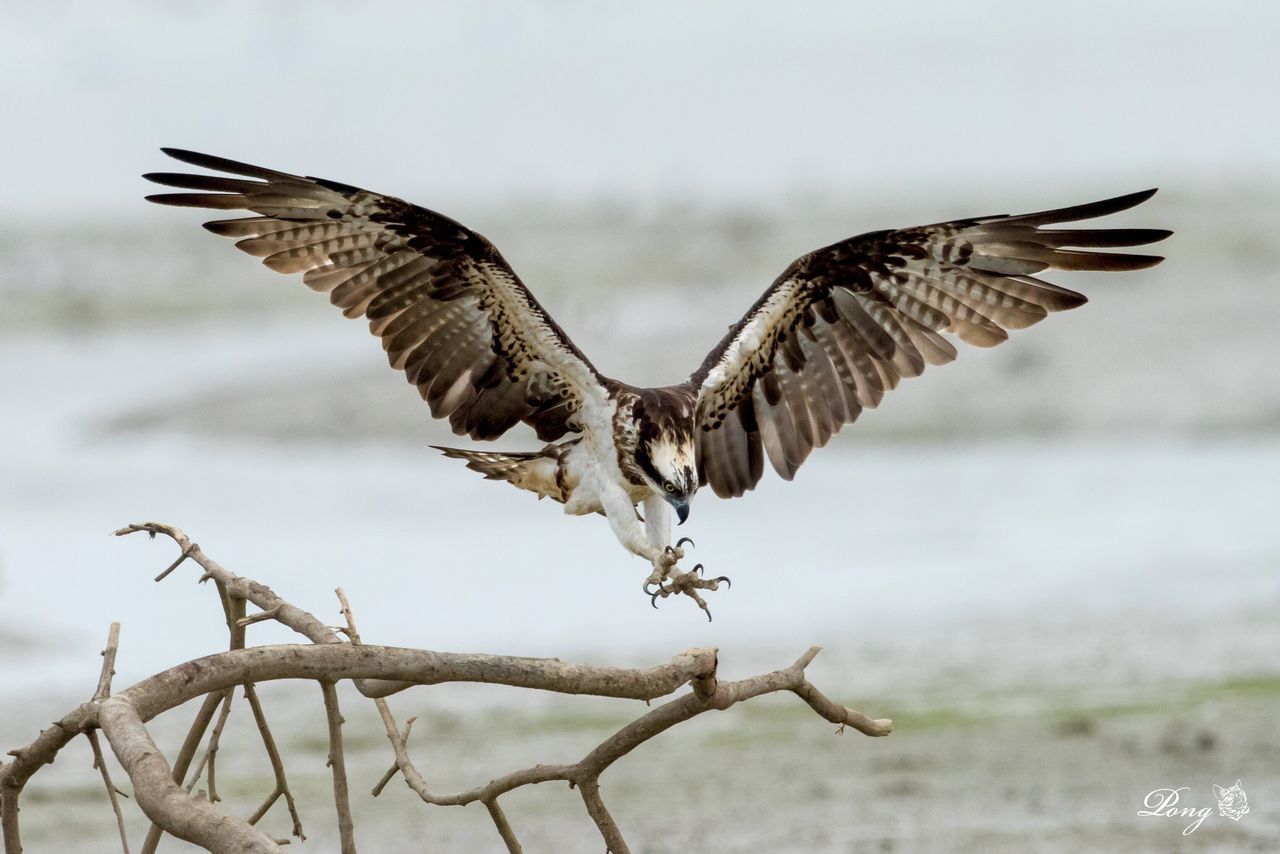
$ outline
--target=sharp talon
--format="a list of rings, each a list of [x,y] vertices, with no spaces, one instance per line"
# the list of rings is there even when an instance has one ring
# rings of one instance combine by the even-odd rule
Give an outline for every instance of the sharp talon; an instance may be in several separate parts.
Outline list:
[[[651,605],[654,609],[658,608],[657,604],[657,600],[659,596],[661,591],[651,594]]]
[[[646,580],[642,586],[642,590],[645,595],[656,595],[649,590],[650,586],[654,585],[652,581]]]
[[[675,554],[675,549],[672,545],[667,545],[664,550],[664,554]]]
[[[708,622],[712,622],[712,616],[710,611],[709,608],[704,608],[708,621]]]
[[[719,582],[724,582],[730,589],[732,585],[731,579],[726,576],[720,576],[713,580]]]
[[[698,563],[692,568],[691,572],[697,574],[701,574],[704,568],[702,564]]]
[[[686,542],[692,547],[696,546],[694,542],[690,537],[681,537],[675,544],[677,548],[682,547]]]

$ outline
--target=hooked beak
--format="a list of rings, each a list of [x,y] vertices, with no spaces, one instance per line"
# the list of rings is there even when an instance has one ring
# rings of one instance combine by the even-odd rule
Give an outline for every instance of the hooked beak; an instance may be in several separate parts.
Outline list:
[[[690,507],[689,502],[685,501],[686,502],[672,503],[678,518],[678,525],[682,525],[686,520],[689,514]]]

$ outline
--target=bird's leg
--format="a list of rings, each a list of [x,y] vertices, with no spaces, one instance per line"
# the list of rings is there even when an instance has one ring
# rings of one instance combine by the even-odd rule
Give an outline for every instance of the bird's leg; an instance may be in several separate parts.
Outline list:
[[[650,495],[643,500],[646,538],[651,549],[660,551],[660,559],[653,561],[653,571],[644,584],[645,593],[652,595],[649,587],[662,584],[669,577],[679,561],[684,557],[683,542],[688,541],[683,539],[674,546],[670,544],[671,528],[671,507],[660,495]]]
[[[654,565],[655,573],[661,573],[661,578],[655,580],[654,584],[666,577],[670,570],[685,554],[679,546],[670,546],[671,520],[671,509],[667,502],[659,496],[652,495],[645,498],[643,502],[646,538],[651,548],[661,550],[664,557],[671,559]]]
[[[648,532],[652,527],[660,524],[659,511],[654,512],[646,501],[645,508],[645,522],[641,523],[629,496],[621,488],[611,485],[602,490],[601,501],[602,507],[616,537],[627,550],[650,561],[656,573],[661,568],[668,570],[680,559],[674,552],[668,552],[662,544],[650,539]]]

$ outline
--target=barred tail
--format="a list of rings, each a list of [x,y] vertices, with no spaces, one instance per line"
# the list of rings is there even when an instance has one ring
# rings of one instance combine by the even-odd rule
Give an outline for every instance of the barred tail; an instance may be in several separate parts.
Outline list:
[[[488,480],[504,480],[519,488],[537,493],[540,498],[550,497],[563,504],[567,497],[558,477],[560,455],[558,447],[551,445],[540,452],[500,452],[472,451],[431,445],[449,458],[465,460],[467,468],[482,474]]]

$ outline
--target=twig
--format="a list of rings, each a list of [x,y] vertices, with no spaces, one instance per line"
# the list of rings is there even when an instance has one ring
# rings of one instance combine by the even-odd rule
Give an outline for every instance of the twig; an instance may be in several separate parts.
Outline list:
[[[487,809],[503,841],[507,847],[509,854],[522,854],[523,849],[496,798],[484,802]]]
[[[216,753],[222,732],[231,711],[234,688],[220,694],[207,696],[185,739],[174,766],[174,782],[181,785],[196,751],[213,717],[214,709],[221,703],[221,711],[206,750],[186,791],[191,792],[208,762],[208,794],[211,801],[219,800],[216,790]],[[236,625],[236,617],[244,614],[244,599],[234,601],[222,581],[216,581],[216,588],[229,636],[228,646],[230,650],[244,648],[245,634],[243,627]],[[200,548],[182,534],[180,557],[155,579],[158,583]],[[154,854],[163,835],[163,829],[152,823],[144,840],[142,854]],[[153,540],[157,531],[147,530]]]
[[[163,534],[177,543],[186,558],[191,559],[204,570],[204,576],[221,582],[228,591],[251,602],[263,611],[273,611],[275,620],[297,632],[318,645],[343,642],[332,629],[313,615],[281,598],[265,585],[230,572],[204,554],[200,547],[191,541],[187,534],[175,526],[155,522],[127,525],[114,532],[115,536],[125,536],[133,533],[144,532],[154,539],[158,534]],[[412,684],[373,680],[355,680],[356,687],[366,697],[388,696],[409,688]]]
[[[280,754],[268,723],[266,715],[253,682],[245,682],[244,687],[245,697],[250,707],[272,770],[275,783],[273,790],[249,820],[249,824],[256,824],[282,796],[291,819],[292,835],[305,842],[306,837]],[[233,590],[219,572],[206,569],[206,575],[213,577],[220,595],[223,599],[232,649],[243,648],[245,643],[246,627],[267,615],[274,619],[283,606],[277,606],[250,617],[245,616],[247,599]],[[210,562],[211,567],[220,569]]]
[[[600,795],[597,776],[591,776],[579,782],[577,786],[586,807],[588,813],[597,826],[606,844],[606,851],[615,854],[629,854],[630,850],[618,827],[606,807]]]
[[[277,784],[266,797],[260,805],[251,815],[246,821],[251,825],[256,825],[279,799],[282,795],[282,791]]]
[[[350,810],[349,791],[341,730],[344,720],[340,712],[336,688],[332,681],[320,680],[328,726],[330,747],[327,764],[332,768],[333,784],[341,843],[342,854],[356,854],[354,835],[354,824]]]
[[[256,824],[279,798],[283,795],[292,823],[292,835],[302,841],[306,840],[301,821],[286,775],[282,759],[267,721],[266,716],[254,685],[250,683],[245,685],[245,695],[251,709],[273,772],[275,783],[273,791],[249,820],[249,824]]]
[[[215,803],[220,800],[216,791],[216,757],[220,744],[220,739],[231,712],[234,695],[234,687],[221,692],[221,708],[206,748],[191,778],[184,787],[186,792],[191,793],[207,768],[207,793],[210,801]]]
[[[123,815],[119,804],[118,791],[111,780],[96,731],[91,729],[86,732],[86,736],[91,746],[94,758],[93,767],[100,771],[117,823],[118,830],[124,854],[129,854],[129,849]]]
[[[104,760],[103,754],[96,730],[90,729],[85,732],[92,749],[94,760],[93,767],[100,771],[116,819],[122,847],[124,854],[129,854],[129,849],[123,815],[119,804],[118,791],[111,780],[109,770]],[[120,622],[111,622],[107,644],[102,652],[103,664],[93,700],[100,701],[109,698],[112,678],[115,673],[114,666],[119,646]]]
[[[93,696],[93,700],[101,700],[109,696],[112,678],[115,673],[114,667],[119,645],[120,625],[117,621],[110,624],[107,644],[102,653],[103,663],[96,691]]]
[[[119,633],[118,624],[113,624],[109,633],[107,648],[103,652],[104,661],[94,698],[82,704],[46,729],[27,747],[9,751],[12,761],[0,764],[0,834],[6,854],[21,854],[22,849],[19,820],[21,794],[28,780],[42,767],[53,762],[58,752],[78,734],[89,731],[96,723],[101,698],[97,695],[109,693]]]
[[[155,583],[163,580],[174,571],[187,559],[192,556],[192,548],[199,548],[193,544],[184,546],[178,558],[174,561],[164,570],[154,578]],[[152,535],[154,538],[154,531]]]
[[[239,618],[236,622],[237,626],[244,627],[258,622],[276,619],[279,609],[275,608],[269,610],[261,611],[252,615]]]
[[[372,797],[378,797],[390,781],[400,770],[399,766],[395,761],[393,763],[373,789],[371,793]],[[412,716],[406,720],[404,730],[400,737],[400,743],[406,746],[411,729],[418,717]],[[393,747],[395,743],[393,740]]]
[[[344,592],[343,588],[339,587],[334,591],[340,603],[340,612],[344,619],[346,624],[344,631],[351,643],[359,645],[361,641],[357,626],[356,626],[353,613],[348,600]]]

